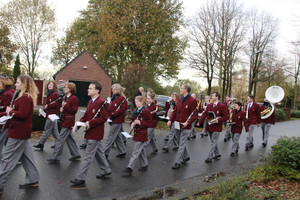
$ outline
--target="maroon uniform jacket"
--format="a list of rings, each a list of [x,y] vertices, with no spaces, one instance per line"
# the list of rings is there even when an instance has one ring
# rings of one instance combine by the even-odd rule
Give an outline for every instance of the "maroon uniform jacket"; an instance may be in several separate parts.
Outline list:
[[[182,103],[181,104],[181,99],[179,99],[171,115],[170,120],[172,122],[177,121],[180,123],[185,123],[194,110],[197,109],[197,101],[197,100],[190,96]],[[198,116],[197,114],[197,110],[196,110],[192,116],[190,118],[187,123],[188,123],[188,127],[187,125],[184,129],[191,129],[191,124],[196,120]]]
[[[127,101],[125,97],[121,95],[119,95],[112,101],[111,102],[109,105],[108,111],[110,118],[114,124],[115,123],[120,124],[125,122],[126,111],[128,107],[128,105]],[[117,109],[121,103],[122,103],[121,107],[117,110]]]
[[[91,99],[88,103],[87,109],[85,113],[81,118],[80,121],[83,122],[89,122],[90,127],[87,131],[85,135],[85,139],[100,140],[102,140],[104,135],[104,125],[107,120],[108,116],[107,106],[105,104],[103,107],[101,111],[95,119],[93,119],[96,114],[98,111],[102,106],[105,101],[99,96],[99,98],[98,96],[92,104],[91,105],[92,100]]]
[[[13,101],[13,110],[8,114],[14,117],[8,121],[8,136],[9,138],[20,139],[29,139],[31,135],[32,130],[32,126],[33,108],[34,110],[33,102],[32,98],[26,93],[25,93],[20,97]]]
[[[202,105],[200,110],[199,111],[200,115],[205,109],[203,108],[205,107],[209,106],[207,105],[211,103],[208,102],[204,102],[203,105]]]
[[[257,103],[253,102],[252,105],[249,110],[248,109],[248,104],[246,105],[244,110],[246,114],[247,113],[247,109],[248,111],[248,117],[247,124],[252,125],[260,124],[261,122],[261,111],[259,105]]]
[[[8,88],[6,88],[0,95],[0,103],[1,109],[0,107],[0,112],[4,112],[3,115],[3,116],[6,115],[5,110],[6,112],[6,107],[11,105],[10,104],[11,100],[14,93],[14,89],[10,87]],[[8,127],[8,123],[6,123],[6,128]],[[0,125],[0,129],[1,129],[3,125]]]
[[[58,99],[59,97],[59,96],[58,92],[54,92],[52,93],[47,97],[45,105],[47,105],[47,109],[45,109],[45,111],[47,115],[46,117],[48,117],[48,115],[55,114],[57,115],[58,113],[59,105],[59,101],[54,102],[56,103],[50,103]]]
[[[78,110],[78,106],[79,102],[78,98],[74,95],[70,95],[68,99],[67,97],[66,105],[63,108],[62,117],[61,122],[62,120],[61,127],[64,128],[71,128],[74,126],[75,120],[75,116]],[[63,100],[65,100],[66,96],[65,96]]]
[[[206,109],[200,118],[198,123],[201,124],[205,120],[206,116],[208,119],[206,127],[206,130],[210,132],[221,132],[222,130],[222,123],[228,120],[228,111],[227,107],[223,104],[219,102],[215,108],[213,108],[214,103],[208,104],[207,108]],[[213,111],[215,113],[215,117],[222,117],[218,119],[218,123],[212,124],[213,125],[208,125],[208,121],[213,119],[209,118],[209,111]]]
[[[155,119],[157,119],[157,115],[158,107],[156,104],[157,103],[152,103],[149,107],[149,105],[146,106],[149,111],[150,111],[151,117],[152,120],[149,128],[156,128],[157,124],[157,120]]]
[[[234,133],[240,133],[242,132],[243,124],[243,122],[247,133],[249,131],[249,127],[248,127],[246,119],[246,115],[244,111],[241,110],[236,113],[236,110],[234,109],[231,111],[232,115],[232,122],[235,122],[235,124],[232,124],[231,127],[231,132]]]
[[[166,101],[164,109],[165,109],[165,113],[164,116],[166,117],[170,108],[170,102],[168,101]]]
[[[261,119],[261,122],[266,123],[273,124],[274,125],[276,121],[276,117],[275,110],[271,115],[270,117],[269,115],[269,117],[265,119]],[[263,105],[260,107],[261,111],[263,111],[267,108]]]
[[[140,120],[141,124],[142,125],[135,125],[134,132],[133,140],[135,141],[146,142],[148,140],[147,129],[148,127],[149,129],[152,120],[150,112],[146,107],[142,112],[141,115],[138,116],[138,120]],[[136,119],[133,114],[132,116],[132,120],[130,124],[134,122],[133,121]]]

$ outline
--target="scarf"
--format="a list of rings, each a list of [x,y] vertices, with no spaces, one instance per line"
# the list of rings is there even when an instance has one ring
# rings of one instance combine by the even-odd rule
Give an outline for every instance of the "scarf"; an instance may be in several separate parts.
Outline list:
[[[120,93],[116,93],[118,94],[113,94],[113,97],[112,95],[111,101],[114,101],[116,97],[120,95]]]
[[[55,91],[53,90],[49,90],[47,94],[47,98]]]
[[[145,109],[145,106],[140,107],[142,108],[137,108],[135,109],[133,114],[135,119],[136,119],[139,114]]]
[[[0,91],[0,95],[5,91],[9,89],[11,87],[8,87]]]

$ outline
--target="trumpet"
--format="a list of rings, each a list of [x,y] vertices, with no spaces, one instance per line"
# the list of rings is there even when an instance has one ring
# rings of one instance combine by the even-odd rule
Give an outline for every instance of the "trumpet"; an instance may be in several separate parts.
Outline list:
[[[217,120],[221,118],[220,116],[218,117],[217,117],[208,121],[208,125],[211,125],[216,123],[216,119]]]

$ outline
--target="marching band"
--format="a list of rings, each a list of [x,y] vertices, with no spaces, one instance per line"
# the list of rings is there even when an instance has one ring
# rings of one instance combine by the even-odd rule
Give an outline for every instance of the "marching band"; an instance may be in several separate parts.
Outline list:
[[[201,106],[201,101],[197,100],[195,94],[190,95],[191,87],[187,84],[183,84],[180,88],[180,95],[173,92],[170,101],[166,101],[165,112],[162,118],[167,119],[167,124],[170,128],[169,132],[164,140],[165,144],[162,150],[166,154],[174,143],[173,150],[178,152],[171,168],[176,170],[191,160],[187,147],[187,139],[196,137],[195,126],[203,125],[203,129],[200,135],[210,137],[211,148],[204,163],[212,163],[212,160],[221,158],[221,153],[218,148],[218,140],[225,122],[225,142],[232,138],[231,156],[237,155],[239,150],[239,140],[244,126],[247,133],[247,139],[245,149],[247,151],[253,148],[253,131],[256,125],[262,127],[262,144],[264,148],[267,144],[271,125],[275,123],[274,101],[264,100],[264,104],[260,107],[254,100],[254,96],[248,95],[247,102],[243,107],[241,102],[233,100],[230,96],[226,96],[226,102],[220,103],[220,93],[214,92],[211,97],[205,95],[205,101]],[[3,192],[6,181],[18,162],[20,161],[26,173],[25,183],[20,185],[20,188],[25,188],[38,186],[39,178],[39,173],[36,167],[31,146],[28,140],[31,136],[33,111],[37,96],[37,89],[31,77],[22,75],[16,81],[16,92],[12,89],[13,80],[6,78],[0,78],[0,117],[4,116],[9,119],[1,125],[0,138],[0,152],[5,144],[5,146],[0,167],[0,196]],[[118,84],[112,84],[112,96],[109,103],[100,97],[102,87],[101,83],[94,81],[89,84],[87,92],[91,99],[88,103],[86,111],[79,121],[85,128],[85,154],[75,178],[70,182],[74,185],[80,185],[85,184],[87,172],[95,158],[102,172],[95,178],[104,178],[112,173],[108,161],[111,147],[115,144],[119,153],[117,157],[122,158],[126,157],[126,147],[124,143],[124,132],[123,125],[128,107],[128,103],[124,94],[124,89]],[[72,130],[77,131],[80,127],[75,126],[75,116],[78,110],[79,99],[75,96],[77,86],[73,83],[67,83],[65,89],[65,95],[59,97],[57,84],[51,80],[47,85],[47,98],[41,112],[45,112],[46,121],[42,137],[34,147],[42,150],[47,139],[51,133],[56,141],[52,156],[46,160],[50,163],[58,163],[62,156],[63,147],[66,142],[71,155],[70,161],[75,161],[81,158]],[[135,95],[134,102],[135,107],[130,123],[133,139],[135,143],[127,167],[122,171],[131,176],[138,160],[140,172],[147,170],[149,164],[145,147],[150,146],[154,155],[158,152],[155,135],[155,129],[157,125],[157,115],[159,110],[153,89],[149,89],[145,97],[144,91],[139,88],[140,95]],[[100,144],[104,137],[104,128],[108,124],[110,127],[105,145]],[[59,115],[60,110],[60,118],[56,120],[50,119],[49,115]],[[60,124],[58,128],[58,120],[60,120]]]

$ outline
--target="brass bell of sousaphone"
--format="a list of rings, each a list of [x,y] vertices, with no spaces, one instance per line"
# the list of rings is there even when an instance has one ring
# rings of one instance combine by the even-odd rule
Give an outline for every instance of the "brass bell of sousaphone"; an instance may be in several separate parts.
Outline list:
[[[272,114],[275,110],[274,104],[279,102],[284,98],[285,94],[284,90],[279,86],[271,86],[266,90],[265,95],[266,99],[270,102],[271,107],[268,108],[261,112],[261,119],[265,119],[271,116]]]

